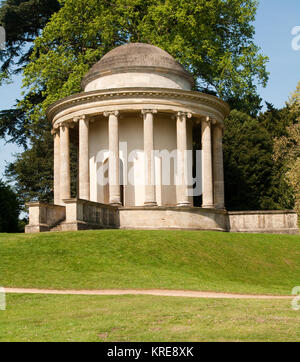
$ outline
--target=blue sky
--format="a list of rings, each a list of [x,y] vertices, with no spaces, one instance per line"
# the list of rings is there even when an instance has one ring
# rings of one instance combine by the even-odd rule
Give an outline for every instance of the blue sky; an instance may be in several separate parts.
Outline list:
[[[271,58],[267,68],[270,73],[270,79],[267,88],[263,89],[259,88],[259,93],[263,99],[274,104],[275,106],[279,107],[283,106],[288,99],[290,93],[296,89],[297,84],[300,80],[300,51],[293,50],[291,45],[293,37],[290,31],[296,26],[300,26],[300,0],[260,0],[260,5],[257,14],[255,25],[256,30],[255,41],[262,49],[263,53]]]
[[[288,99],[290,93],[294,91],[300,78],[300,51],[293,50],[291,45],[293,37],[290,33],[295,26],[300,26],[300,0],[260,0],[260,5],[258,9],[255,25],[256,30],[255,41],[261,48],[263,53],[271,58],[267,68],[270,73],[270,80],[266,89],[259,88],[259,93],[263,99],[273,104],[277,107],[282,107]],[[17,77],[12,85],[7,85],[0,87],[0,109],[5,109],[14,105],[16,98],[20,97],[21,91],[21,78]],[[13,161],[13,153],[20,151],[15,145],[7,144],[3,141],[0,141],[0,178],[2,177],[6,163]]]

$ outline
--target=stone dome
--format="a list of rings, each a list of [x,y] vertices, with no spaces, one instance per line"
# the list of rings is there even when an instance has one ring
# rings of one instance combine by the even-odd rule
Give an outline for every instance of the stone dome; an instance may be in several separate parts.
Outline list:
[[[183,89],[190,90],[194,81],[192,75],[188,72],[168,53],[160,48],[149,44],[141,43],[129,43],[115,48],[102,57],[89,71],[83,78],[82,85],[85,91],[116,88],[141,87],[151,87]]]

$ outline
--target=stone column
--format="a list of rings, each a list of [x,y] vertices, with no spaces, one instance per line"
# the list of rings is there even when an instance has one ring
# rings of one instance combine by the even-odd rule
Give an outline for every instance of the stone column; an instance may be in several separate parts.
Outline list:
[[[89,121],[84,115],[78,118],[79,124],[79,199],[90,200],[90,193],[89,170]]]
[[[144,123],[144,163],[145,173],[144,171],[145,179],[145,203],[144,201],[145,206],[157,206],[156,198],[155,181],[155,163],[153,151],[154,149],[154,144],[153,121],[153,116],[158,110],[142,110],[142,112]]]
[[[222,209],[225,207],[224,200],[224,182],[223,159],[223,150],[222,146],[223,128],[221,124],[215,124],[213,128],[213,168],[214,190],[214,204],[215,208]]]
[[[53,186],[54,190],[54,203],[55,205],[59,205],[61,204],[60,191],[60,140],[59,129],[53,129],[52,132],[51,132],[54,138],[54,182]]]
[[[187,118],[191,118],[193,116],[189,113],[183,112],[178,112],[177,115],[177,179],[176,186],[177,206],[190,206],[188,195],[188,170],[187,159],[188,161],[187,154],[187,137],[186,122]]]
[[[120,198],[119,162],[119,140],[118,121],[119,111],[113,111],[111,112],[104,112],[104,116],[109,117],[108,124],[109,151],[109,172],[108,170],[109,176],[109,203],[116,206],[121,205]]]
[[[60,127],[60,195],[61,203],[64,204],[62,200],[71,198],[71,189],[70,166],[70,150],[69,129],[69,125],[63,123]]]
[[[212,123],[211,118],[207,117],[202,123],[202,192],[203,190],[202,197],[203,197],[202,206],[204,208],[214,208],[213,191],[213,180],[212,159],[212,155],[211,132],[211,127]]]

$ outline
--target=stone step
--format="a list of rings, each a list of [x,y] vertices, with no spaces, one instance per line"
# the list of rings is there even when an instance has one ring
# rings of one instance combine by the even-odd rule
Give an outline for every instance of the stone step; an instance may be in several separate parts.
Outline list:
[[[61,221],[59,224],[58,224],[54,226],[50,229],[50,232],[61,232],[62,230],[62,226],[61,224],[66,220]]]

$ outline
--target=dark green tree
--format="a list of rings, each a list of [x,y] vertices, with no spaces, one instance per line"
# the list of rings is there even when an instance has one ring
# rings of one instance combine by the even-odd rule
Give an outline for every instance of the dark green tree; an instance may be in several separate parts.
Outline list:
[[[23,206],[23,210],[27,210],[24,206],[28,201],[39,201],[48,203],[53,201],[53,137],[49,129],[42,131],[40,137],[36,138],[29,149],[17,155],[16,160],[12,163],[10,163],[6,169],[5,175],[11,182],[15,182],[15,188],[19,198],[20,202]],[[71,144],[71,174],[72,196],[75,197],[77,192],[77,141],[76,137]]]
[[[15,232],[19,232],[18,220],[20,209],[16,194],[14,192],[9,186],[5,185],[3,181],[0,180],[0,233],[6,232],[8,233]]]
[[[58,0],[6,0],[1,2],[0,13],[0,25],[5,28],[6,34],[6,45],[5,49],[0,51],[0,60],[2,64],[0,70],[1,74],[0,79],[6,79],[10,77],[10,75],[20,73],[28,63],[33,49],[33,42],[47,23],[54,12],[58,11],[60,6]]]
[[[38,200],[42,202],[50,202],[53,197],[52,193],[53,175],[53,140],[50,131],[46,131],[40,135],[42,136],[34,140],[31,148],[17,155],[16,156],[16,160],[12,163],[10,163],[6,169],[5,175],[10,181],[15,182],[16,191],[20,198],[21,203],[24,206],[26,202]]]
[[[279,162],[275,162],[273,158],[274,139],[280,134],[285,134],[286,110],[277,110],[268,104],[268,109],[256,119],[237,111],[232,111],[230,115],[225,122],[224,142],[224,160],[226,207],[230,210],[243,210],[247,209],[251,210],[270,209],[288,209],[293,208],[294,200],[292,191],[284,179],[283,164]],[[272,110],[273,115],[269,114]]]
[[[11,79],[11,76],[21,73],[28,62],[33,50],[33,43],[36,38],[49,20],[52,14],[60,8],[58,0],[6,0],[1,2],[0,13],[0,25],[4,27],[6,31],[6,43],[5,49],[0,50],[0,84]],[[0,137],[5,137],[8,142],[13,142],[25,148],[28,146],[28,138],[32,133],[30,125],[30,119],[26,113],[27,109],[23,106],[17,106],[20,101],[16,100],[16,105],[14,108],[0,111]],[[28,92],[24,99],[25,103],[29,102],[33,104],[38,103],[43,101],[42,92]]]
[[[287,130],[286,129],[289,125],[293,124],[297,118],[300,116],[299,112],[295,112],[287,103],[285,107],[279,109],[275,108],[273,104],[266,102],[266,106],[267,108],[265,112],[260,113],[257,119],[262,126],[269,132],[272,137],[280,137],[286,134]]]

